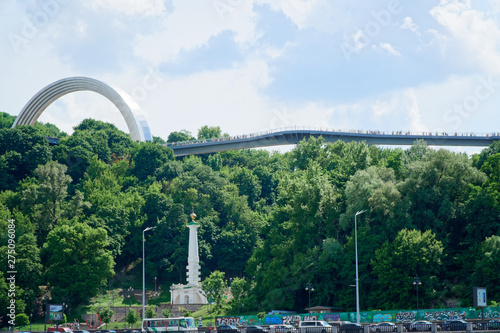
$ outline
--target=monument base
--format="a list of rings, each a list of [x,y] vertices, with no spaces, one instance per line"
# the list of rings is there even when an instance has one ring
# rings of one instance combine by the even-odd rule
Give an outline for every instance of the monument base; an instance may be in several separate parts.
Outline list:
[[[186,285],[179,284],[175,284],[170,287],[171,295],[171,305],[196,304],[209,304],[206,298],[203,294],[201,290],[201,284],[197,284],[193,285],[190,284]]]

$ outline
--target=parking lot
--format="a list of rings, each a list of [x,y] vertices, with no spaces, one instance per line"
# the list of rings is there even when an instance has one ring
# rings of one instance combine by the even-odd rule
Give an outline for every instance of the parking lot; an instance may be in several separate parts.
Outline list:
[[[273,325],[266,327],[262,327],[257,331],[247,330],[247,327],[243,326],[239,327],[233,326],[234,331],[230,332],[225,331],[214,328],[210,330],[203,328],[198,330],[214,333],[309,333],[376,333],[395,332],[399,333],[408,332],[460,332],[475,332],[479,333],[483,332],[488,333],[500,332],[500,320],[491,320],[483,323],[479,322],[469,322],[458,320],[451,320],[439,322],[419,321],[403,323],[385,323],[359,324],[348,322],[341,322],[329,323],[329,326],[322,326],[318,327],[310,326],[300,327],[300,325],[295,326],[289,325]],[[212,331],[217,330],[217,332]]]

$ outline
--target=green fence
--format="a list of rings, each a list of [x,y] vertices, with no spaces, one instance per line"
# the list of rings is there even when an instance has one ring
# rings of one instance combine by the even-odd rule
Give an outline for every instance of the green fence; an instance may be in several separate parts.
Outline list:
[[[411,310],[373,311],[366,311],[360,312],[361,322],[367,323],[382,322],[407,322],[417,320],[439,321],[453,319],[481,319],[481,311],[474,308],[451,308],[449,309],[433,309]],[[284,314],[267,315],[262,320],[254,316],[220,316],[216,317],[216,325],[226,324],[245,325],[254,325],[293,324],[305,320],[347,321],[356,321],[356,312],[344,312],[340,313]],[[486,307],[484,310],[484,319],[500,318],[500,307]]]

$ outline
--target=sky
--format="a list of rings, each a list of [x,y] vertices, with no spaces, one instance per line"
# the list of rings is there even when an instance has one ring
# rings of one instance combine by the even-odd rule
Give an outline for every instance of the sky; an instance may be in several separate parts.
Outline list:
[[[195,136],[202,125],[217,126],[230,135],[247,134],[294,126],[349,130],[490,133],[500,131],[500,0],[369,0],[84,0],[0,0],[0,110],[16,116],[32,96],[50,83],[66,77],[85,76],[100,80],[131,95],[140,106],[153,134],[166,140],[172,131],[188,130]],[[112,103],[95,92],[74,92],[54,101],[40,117],[39,121],[52,123],[68,133],[85,118],[107,121],[128,132],[124,119]]]

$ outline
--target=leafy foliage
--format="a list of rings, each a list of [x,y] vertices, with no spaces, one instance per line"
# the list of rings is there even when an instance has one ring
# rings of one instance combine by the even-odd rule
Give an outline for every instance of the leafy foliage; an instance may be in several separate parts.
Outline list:
[[[47,282],[53,287],[52,298],[70,297],[76,304],[96,295],[101,287],[113,273],[113,258],[109,250],[105,250],[109,240],[106,231],[100,227],[95,229],[84,223],[76,223],[72,225],[64,224],[55,228],[48,234],[46,242],[43,247],[43,254],[46,258],[46,274]]]
[[[127,314],[126,319],[127,324],[131,327],[137,323],[140,319],[140,316],[136,313],[134,309],[130,309]]]
[[[216,305],[216,309],[220,309],[221,306],[224,299],[224,292],[226,291],[227,285],[226,281],[224,279],[224,273],[219,271],[214,271],[207,278],[202,281],[201,286],[202,290],[206,297],[209,302],[214,302]]]
[[[141,262],[144,244],[146,276],[156,276],[165,290],[173,283],[185,283],[189,215],[195,210],[197,216],[200,260],[203,289],[219,308],[223,306],[227,280],[231,281],[232,298],[228,305],[233,313],[279,309],[301,311],[309,304],[305,284],[311,282],[315,289],[311,294],[311,304],[335,305],[351,311],[355,308],[355,290],[348,286],[355,283],[355,247],[357,242],[360,290],[366,309],[410,308],[415,304],[414,279],[417,274],[422,282],[420,295],[422,307],[433,307],[451,300],[470,307],[470,290],[473,285],[487,286],[490,301],[499,301],[498,281],[500,218],[500,145],[496,143],[472,157],[443,150],[432,150],[423,142],[417,142],[407,150],[382,148],[354,142],[327,143],[320,137],[302,141],[292,151],[282,154],[259,150],[244,150],[177,158],[160,137],[149,143],[136,143],[113,125],[90,119],[84,120],[69,137],[50,124],[9,128],[13,117],[0,114],[0,251],[8,251],[8,220],[14,219],[19,280],[16,286],[16,311],[31,313],[42,303],[43,292],[49,291],[54,300],[77,305],[99,293],[116,271],[123,272]],[[220,127],[203,126],[197,133],[198,140],[223,136]],[[190,132],[183,130],[169,134],[169,142],[194,139]],[[8,301],[5,278],[0,271],[0,306]],[[59,146],[48,146],[47,135],[61,137]],[[133,309],[126,318],[129,325],[140,320]],[[156,227],[147,234],[143,243],[142,232],[146,227]],[[0,260],[3,269],[8,265],[4,255]]]

